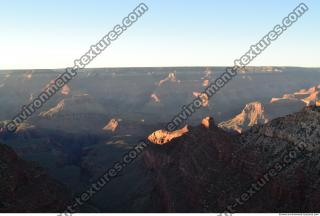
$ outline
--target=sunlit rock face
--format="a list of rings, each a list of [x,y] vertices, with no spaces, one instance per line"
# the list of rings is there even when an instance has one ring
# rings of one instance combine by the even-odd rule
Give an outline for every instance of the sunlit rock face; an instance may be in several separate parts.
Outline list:
[[[206,118],[202,119],[201,124],[203,126],[206,128],[209,128],[207,129],[214,127],[215,125],[214,119],[211,117],[204,117]]]
[[[154,102],[159,103],[160,102],[160,98],[154,93],[153,94],[152,93],[150,97]]]
[[[277,98],[272,98],[270,102],[270,103],[274,103],[283,100],[295,100],[304,102],[307,105],[315,105],[317,100],[319,99],[319,92],[320,88],[319,87],[320,85],[316,86],[315,86],[308,89],[302,89],[298,91],[291,94],[285,94],[281,97]]]
[[[264,108],[261,103],[257,102],[254,102],[247,104],[240,114],[239,114],[233,118],[227,121],[219,123],[219,127],[220,127],[227,130],[232,130],[236,131],[240,133],[249,128],[257,124],[263,124],[267,122],[268,122],[268,117],[266,116]]]
[[[71,89],[68,85],[64,85],[61,90],[61,94],[64,95],[69,95],[71,90]]]
[[[64,109],[65,104],[65,100],[61,100],[55,107],[51,108],[47,111],[42,112],[41,111],[40,116],[48,118],[49,117],[51,117],[60,112]]]
[[[158,130],[154,132],[150,135],[148,136],[148,140],[153,143],[156,144],[162,145],[169,142],[173,139],[181,136],[189,131],[187,124],[186,126],[178,130],[173,131],[171,132],[164,130]]]
[[[111,119],[108,123],[103,129],[105,131],[115,132],[119,124],[119,123],[116,119],[112,118],[114,119]]]
[[[200,79],[204,80],[202,82],[202,86],[205,87],[207,87],[209,84],[209,79],[211,79],[212,71],[208,69],[206,69],[204,73],[204,76]]]
[[[154,132],[150,135],[148,136],[148,140],[153,143],[156,144],[162,145],[167,143],[171,141],[176,138],[180,137],[188,132],[189,132],[189,130],[188,125],[186,125],[182,128],[171,132],[164,130],[158,130]],[[201,126],[202,126],[208,129],[216,127],[214,121],[212,117],[205,117],[201,122]]]
[[[174,72],[170,72],[172,73],[169,73],[167,77],[164,79],[159,81],[158,86],[160,86],[167,82],[174,82],[172,83],[178,82],[176,78],[176,76]]]
[[[71,88],[66,84],[61,88],[60,93],[63,95],[69,95],[71,90]],[[54,80],[49,80],[51,81],[47,84],[46,85],[43,89],[43,91],[47,92],[49,93],[51,88],[54,88],[52,87],[55,83],[55,80],[53,79]]]
[[[206,93],[197,92],[193,92],[193,96],[195,97],[199,97],[200,98],[202,102],[202,106],[205,107],[207,107],[209,103],[209,99]]]
[[[209,85],[209,80],[206,79],[205,81],[204,79],[202,84],[205,88],[206,87]]]
[[[41,112],[40,115],[42,117],[48,117],[68,115],[76,115],[77,113],[88,114],[100,114],[106,113],[104,107],[99,104],[94,98],[87,94],[76,94],[71,97],[67,97],[59,101],[58,102],[54,107],[50,108],[46,111]]]

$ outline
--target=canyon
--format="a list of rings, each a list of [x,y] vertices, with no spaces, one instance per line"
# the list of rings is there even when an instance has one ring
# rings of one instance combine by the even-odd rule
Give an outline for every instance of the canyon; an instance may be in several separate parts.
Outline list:
[[[270,67],[249,67],[246,72],[238,75],[209,100],[201,93],[205,87],[223,72],[223,67],[196,68],[108,68],[86,69],[46,103],[40,110],[19,126],[15,133],[8,133],[3,126],[46,87],[63,70],[36,70],[0,71],[0,143],[0,150],[4,152],[2,157],[17,158],[5,161],[6,166],[12,166],[12,176],[18,180],[8,180],[6,176],[1,176],[0,181],[12,186],[13,190],[4,189],[2,194],[24,200],[19,190],[25,190],[21,185],[21,181],[34,182],[39,178],[52,189],[52,196],[46,194],[41,185],[27,185],[28,190],[36,192],[29,207],[10,200],[6,204],[0,199],[0,212],[15,210],[34,212],[39,212],[47,205],[50,212],[58,211],[76,195],[83,191],[117,161],[140,140],[146,140],[149,144],[147,149],[115,179],[108,184],[77,212],[221,212],[262,175],[266,172],[269,167],[299,142],[306,142],[308,152],[276,177],[245,204],[236,209],[237,212],[308,212],[319,211],[319,191],[317,190],[319,170],[319,97],[320,70],[316,68]],[[200,97],[203,106],[175,131],[166,131],[166,125],[184,105],[189,103],[196,97]],[[27,166],[29,177],[20,168]],[[48,200],[38,201],[42,196],[48,196]],[[56,208],[52,207],[52,203],[57,203]],[[42,171],[32,171],[37,167]],[[23,165],[31,163],[35,165]]]

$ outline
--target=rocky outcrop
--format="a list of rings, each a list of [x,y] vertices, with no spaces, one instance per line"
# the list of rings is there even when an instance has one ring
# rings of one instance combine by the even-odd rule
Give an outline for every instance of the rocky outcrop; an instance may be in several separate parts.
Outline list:
[[[59,100],[56,105],[46,110],[41,112],[38,116],[32,119],[32,123],[39,129],[46,129],[55,130],[66,131],[74,133],[92,132],[102,133],[101,129],[105,126],[106,123],[104,119],[110,119],[111,116],[107,116],[107,110],[102,104],[98,103],[96,99],[87,94],[83,94],[79,93],[79,94],[70,95],[66,95],[64,99]]]
[[[202,106],[205,107],[207,107],[209,103],[209,99],[207,94],[205,93],[197,92],[193,92],[193,96],[195,97],[199,97],[202,102]]]
[[[272,98],[270,102],[270,103],[274,103],[279,101],[287,99],[288,100],[298,100],[303,102],[307,105],[315,105],[316,101],[319,99],[319,95],[320,85],[316,86],[315,86],[308,89],[302,89],[298,91],[291,94],[286,94],[279,98]]]
[[[251,103],[246,105],[240,114],[239,114],[232,119],[224,122],[221,122],[218,126],[226,130],[230,131],[234,130],[240,133],[249,128],[255,125],[259,124],[263,124],[267,122],[268,118],[265,112],[264,108],[262,104],[258,102],[253,102]]]
[[[154,102],[159,103],[160,102],[160,98],[154,93],[150,95],[150,97]]]
[[[206,69],[206,72],[205,70],[204,75],[201,79],[203,80],[202,85],[202,86],[207,87],[209,84],[209,79],[211,79],[212,73],[212,71],[208,69]]]
[[[153,143],[156,144],[162,145],[167,143],[176,138],[181,136],[189,131],[187,124],[186,126],[180,129],[174,131],[158,130],[154,132],[150,135],[148,136],[148,140]]]
[[[71,90],[71,89],[66,83],[61,89],[60,91],[61,95],[69,95],[69,94]],[[55,81],[57,80],[52,79],[54,80],[49,80],[51,81],[47,84],[46,85],[42,90],[48,92],[50,94],[49,92],[52,91],[49,89],[54,88],[51,86],[55,85]],[[31,78],[29,74],[27,77],[28,78],[30,77],[30,79],[32,78],[32,74],[31,73]]]
[[[61,90],[61,94],[64,95],[69,95],[71,91],[71,89],[67,84],[63,86]]]
[[[59,101],[56,106],[53,107],[46,111],[42,112],[41,112],[39,116],[46,118],[59,117],[59,115],[62,116],[70,116],[78,113],[87,114],[94,114],[96,115],[105,113],[105,108],[94,99],[94,98],[87,94],[77,94]]]
[[[65,105],[65,101],[64,99],[60,101],[56,106],[49,109],[48,111],[42,112],[40,114],[41,117],[50,118],[57,114],[63,110]]]
[[[117,128],[119,124],[119,122],[115,119],[114,118],[110,120],[107,124],[102,130],[107,131],[115,132],[115,131]]]
[[[204,117],[206,118],[202,119],[201,123],[202,127],[203,125],[204,127],[210,129],[208,128],[213,128],[215,127],[215,123],[213,118],[211,117]]]
[[[161,212],[205,212],[209,211],[210,206],[215,205],[215,212],[219,211],[223,211],[225,199],[221,201],[218,205],[217,202],[228,185],[233,185],[235,189],[230,195],[242,189],[237,186],[246,178],[235,171],[232,167],[230,161],[234,148],[237,148],[234,138],[213,124],[213,118],[205,118],[200,126],[190,128],[189,132],[163,145],[151,145],[144,153],[143,158],[147,169],[151,171],[153,178],[154,187],[151,196],[154,205]],[[231,175],[225,180],[226,175]],[[212,124],[208,127],[209,122]]]
[[[202,85],[202,86],[207,87],[209,84],[209,80],[205,79],[207,80],[203,80]]]
[[[177,81],[176,77],[175,72],[170,72],[172,73],[169,73],[167,77],[159,81],[158,86],[160,86],[167,82],[171,82],[173,83],[177,82]]]

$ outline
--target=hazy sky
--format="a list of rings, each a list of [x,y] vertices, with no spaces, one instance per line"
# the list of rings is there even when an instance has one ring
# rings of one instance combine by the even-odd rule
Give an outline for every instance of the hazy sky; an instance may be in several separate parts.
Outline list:
[[[256,43],[298,5],[301,1],[289,0],[252,1],[248,0],[237,1],[221,0],[217,1],[211,0],[145,0],[150,10],[88,66],[89,67],[114,67],[147,66],[217,66],[232,65],[234,60],[246,52],[252,44]],[[17,69],[60,68],[72,66],[74,61],[87,51],[91,45],[96,43],[138,5],[142,1],[128,0],[109,1],[105,0],[79,0],[75,1],[59,0],[31,0],[27,1],[9,0],[0,2],[0,26],[1,30],[0,39],[0,69]],[[285,32],[265,51],[253,61],[251,65],[273,65],[319,67],[320,33],[319,27],[320,15],[320,0],[306,0],[309,10]]]

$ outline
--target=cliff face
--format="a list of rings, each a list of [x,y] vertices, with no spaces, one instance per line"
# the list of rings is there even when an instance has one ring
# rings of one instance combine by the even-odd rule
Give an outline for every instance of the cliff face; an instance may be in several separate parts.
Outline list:
[[[35,165],[22,160],[15,153],[12,149],[5,145],[0,144],[0,212],[24,212],[22,213],[31,212],[63,212],[66,206],[69,194],[63,186],[47,176],[43,170]]]
[[[231,131],[235,131],[241,133],[254,125],[267,123],[269,121],[276,118],[300,111],[303,107],[307,106],[318,105],[320,104],[319,99],[319,95],[320,85],[306,89],[302,89],[293,93],[285,94],[279,98],[272,98],[269,103],[264,103],[264,105],[259,102],[254,102],[246,104],[242,112],[231,119],[220,123],[219,126],[225,130]]]
[[[238,164],[241,164],[241,171],[246,173],[256,179],[265,173],[265,171],[279,161],[283,168],[279,175],[270,182],[256,199],[251,202],[251,205],[255,205],[259,211],[267,211],[277,205],[276,212],[310,212],[319,211],[320,207],[319,202],[319,182],[318,178],[320,171],[319,155],[320,145],[320,109],[314,106],[310,106],[297,113],[275,119],[264,125],[256,126],[247,131],[240,136],[239,141],[243,147],[240,151],[235,153],[234,156]],[[297,155],[288,165],[284,166],[285,156],[290,152]],[[267,199],[262,197],[267,195]]]
[[[259,180],[275,163],[280,162],[282,168],[278,175],[270,179],[268,183],[249,200],[236,208],[235,212],[314,212],[320,210],[320,195],[319,182],[320,164],[319,160],[320,150],[320,109],[314,106],[291,115],[273,120],[265,124],[255,126],[240,135],[233,136],[212,124],[208,124],[208,119],[204,119],[201,126],[191,127],[188,133],[163,145],[151,145],[144,153],[143,157],[145,165],[153,177],[153,189],[151,193],[153,204],[161,212],[223,212],[229,204],[234,203],[236,198],[248,190],[249,186]],[[297,158],[284,166],[283,161],[284,156],[294,149]],[[297,150],[296,146],[303,146],[303,150]],[[306,144],[301,145],[301,141]]]
[[[224,122],[221,122],[218,126],[226,130],[232,130],[236,131],[240,133],[245,130],[257,124],[263,124],[267,122],[268,121],[268,117],[266,115],[264,108],[261,103],[257,102],[253,102],[251,103],[246,105],[240,114],[239,114],[232,119]]]
[[[299,100],[303,102],[307,105],[314,105],[318,99],[319,97],[319,95],[320,85],[319,85],[306,89],[302,89],[298,91],[291,94],[286,94],[284,95],[280,98],[272,98],[270,102],[271,103],[286,99],[289,100]]]
[[[224,195],[220,194],[230,186],[235,190],[230,193],[235,194],[241,190],[239,183],[247,178],[241,174],[236,172],[231,163],[232,153],[238,147],[233,137],[214,125],[212,118],[205,118],[200,126],[196,127],[189,127],[189,132],[163,145],[151,145],[144,153],[143,157],[146,168],[152,173],[154,186],[151,197],[154,206],[161,212],[205,212],[210,211],[210,206],[214,205],[216,210],[222,210],[226,203],[224,199],[217,201]],[[211,200],[215,200],[212,204]]]

